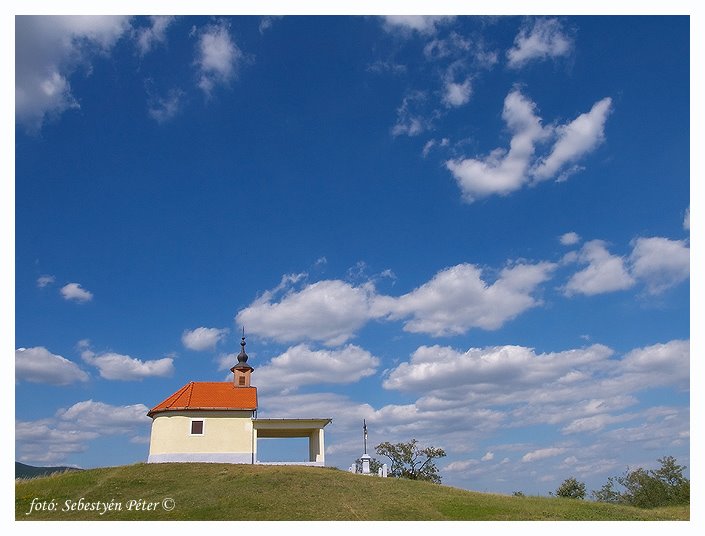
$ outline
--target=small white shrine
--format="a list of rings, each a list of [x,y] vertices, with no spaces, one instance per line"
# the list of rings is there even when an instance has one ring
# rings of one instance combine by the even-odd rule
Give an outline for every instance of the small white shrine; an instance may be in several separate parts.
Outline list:
[[[367,452],[367,443],[368,435],[366,422],[363,418],[363,454],[360,458],[361,464],[361,472],[358,472],[358,468],[356,463],[350,466],[349,471],[355,474],[371,475],[375,477],[375,474],[371,472],[370,467],[371,456]],[[376,476],[387,478],[388,468],[386,462],[378,470]]]

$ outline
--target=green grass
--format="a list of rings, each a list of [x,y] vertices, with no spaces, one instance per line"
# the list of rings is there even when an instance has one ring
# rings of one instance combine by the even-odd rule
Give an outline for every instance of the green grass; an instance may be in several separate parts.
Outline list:
[[[625,520],[689,520],[689,506],[648,510],[576,500],[540,497],[519,497],[471,492],[441,485],[390,478],[367,477],[329,468],[188,463],[186,464],[139,464],[74,472],[16,481],[16,520],[305,520]],[[97,511],[62,511],[67,504],[77,504],[82,497],[85,503],[108,502],[121,503],[122,511],[109,511],[102,515]],[[128,510],[130,500],[157,503],[153,511]],[[39,501],[54,501],[55,509],[29,512],[33,498]],[[166,498],[173,499],[174,508],[169,511],[162,506]]]

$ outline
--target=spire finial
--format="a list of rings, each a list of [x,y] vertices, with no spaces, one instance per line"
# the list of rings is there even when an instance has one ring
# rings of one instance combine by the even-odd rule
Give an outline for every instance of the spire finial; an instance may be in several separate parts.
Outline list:
[[[238,361],[238,364],[242,363],[246,363],[248,359],[248,355],[246,354],[245,347],[246,346],[245,335],[244,326],[242,329],[242,337],[240,345],[241,345],[241,351],[237,357]]]

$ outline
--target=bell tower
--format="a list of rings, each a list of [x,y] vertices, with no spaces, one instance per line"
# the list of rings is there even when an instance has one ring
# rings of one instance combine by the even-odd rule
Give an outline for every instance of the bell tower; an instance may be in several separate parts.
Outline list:
[[[244,327],[241,343],[241,350],[237,357],[238,363],[230,369],[234,376],[233,380],[235,389],[236,388],[250,387],[251,374],[254,368],[247,364],[248,356],[245,350],[246,341],[245,343]]]

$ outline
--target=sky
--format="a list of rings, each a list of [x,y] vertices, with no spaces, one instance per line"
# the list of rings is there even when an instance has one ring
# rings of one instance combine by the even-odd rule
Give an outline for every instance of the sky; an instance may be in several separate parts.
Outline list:
[[[189,381],[228,381],[244,327],[261,417],[333,418],[326,430],[326,465],[347,469],[362,453],[362,421],[368,423],[369,445],[414,439],[447,452],[437,463],[444,484],[479,491],[547,495],[572,475],[594,490],[629,467],[656,468],[658,458],[669,455],[690,467],[690,63],[690,23],[688,16],[164,16],[24,16],[15,18],[14,169],[14,245],[15,459],[33,465],[109,466],[147,461],[151,420],[145,413]],[[304,444],[260,441],[261,459],[308,455]]]

